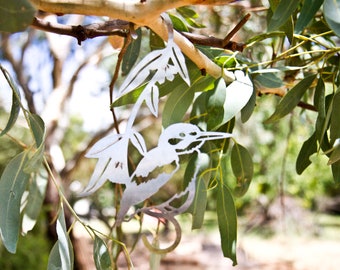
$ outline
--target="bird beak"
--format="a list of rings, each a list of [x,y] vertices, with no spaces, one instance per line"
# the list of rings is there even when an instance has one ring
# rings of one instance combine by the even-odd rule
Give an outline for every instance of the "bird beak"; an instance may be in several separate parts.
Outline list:
[[[196,139],[201,141],[212,140],[216,140],[229,138],[233,136],[233,135],[229,133],[215,132],[200,132],[199,137]]]

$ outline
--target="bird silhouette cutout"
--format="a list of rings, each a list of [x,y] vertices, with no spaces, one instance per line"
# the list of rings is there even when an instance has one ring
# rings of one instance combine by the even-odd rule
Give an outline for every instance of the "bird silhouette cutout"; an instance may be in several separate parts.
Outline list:
[[[229,138],[232,134],[219,132],[205,132],[200,130],[196,125],[185,123],[177,123],[169,126],[160,134],[158,146],[145,153],[143,157],[132,174],[129,183],[127,183],[120,202],[120,208],[116,220],[116,225],[119,226],[122,222],[130,207],[142,202],[150,197],[154,194],[173,177],[180,167],[179,160],[179,156],[190,154],[194,152],[200,153],[200,147],[208,140],[215,140]],[[166,172],[161,169],[169,164],[173,165],[172,170]],[[195,173],[190,183],[195,183],[196,173]],[[162,171],[155,177],[154,170]],[[179,194],[182,195],[187,192],[187,190]],[[170,200],[163,206],[169,205]],[[142,178],[142,182],[136,180]],[[189,194],[187,198],[193,198]],[[175,198],[180,197],[177,194]]]

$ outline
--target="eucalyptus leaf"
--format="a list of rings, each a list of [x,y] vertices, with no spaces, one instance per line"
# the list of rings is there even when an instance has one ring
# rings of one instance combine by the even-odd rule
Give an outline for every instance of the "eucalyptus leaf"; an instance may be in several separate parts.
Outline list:
[[[323,7],[324,15],[327,22],[330,27],[336,34],[336,35],[340,36],[340,0],[324,0]]]
[[[280,1],[272,16],[270,21],[268,25],[268,30],[269,32],[277,30],[283,25],[284,25],[299,5],[299,1],[293,0],[286,0],[284,1]]]
[[[310,0],[308,1],[304,1],[297,21],[295,27],[295,33],[301,33],[304,28],[309,24],[314,17],[316,13],[319,9],[324,1],[325,0]]]
[[[305,169],[311,164],[310,157],[313,154],[317,151],[317,148],[316,133],[312,133],[314,134],[304,142],[300,151],[297,158],[296,163],[296,171],[298,174],[302,174]]]
[[[12,91],[12,103],[10,115],[6,125],[4,129],[0,132],[0,136],[2,136],[5,134],[12,128],[16,121],[18,117],[20,110],[20,102],[21,104],[20,96],[20,92],[18,88],[14,82],[12,78],[6,69],[4,69],[0,64],[0,68],[6,80]]]
[[[333,145],[336,139],[340,138],[340,123],[339,119],[340,113],[340,105],[339,107],[340,101],[340,87],[339,87],[336,92],[333,98],[332,105],[331,117],[330,122],[330,143]]]
[[[226,97],[226,87],[224,79],[221,78],[221,79],[215,82],[215,88],[213,91],[209,91],[207,95],[206,106],[206,117],[205,117],[208,131],[209,130],[213,130],[215,129],[223,123],[224,119],[224,105]]]
[[[140,51],[141,46],[142,34],[141,30],[140,28],[136,30],[137,36],[137,38],[132,41],[129,45],[123,57],[122,64],[122,75],[128,74],[136,62],[138,58]]]
[[[218,224],[221,240],[221,245],[224,256],[229,258],[232,260],[234,267],[237,263],[236,253],[237,231],[237,217],[236,210],[233,197],[231,192],[225,184],[220,184],[218,187],[218,191],[216,201],[217,212]]]
[[[255,75],[253,81],[254,81],[254,85],[261,89],[262,88],[279,88],[283,86],[282,79],[280,78],[273,72],[274,73],[263,73]]]
[[[198,16],[199,16],[197,12],[191,8],[187,6],[182,6],[184,7],[180,7],[175,10],[179,13],[179,14],[185,18],[198,18]]]
[[[30,174],[25,173],[24,169],[28,161],[28,154],[24,151],[16,156],[8,163],[3,172],[0,181],[0,234],[3,244],[8,251],[12,253],[16,252],[17,243],[20,229],[20,206],[22,197],[30,177]]]
[[[224,114],[222,124],[226,123],[234,117],[240,112],[242,108],[246,105],[253,94],[253,85],[248,75],[243,72],[244,71],[236,70],[235,73],[236,80],[226,87],[226,92],[225,101],[223,106],[224,110]]]
[[[304,94],[312,84],[316,77],[316,75],[309,75],[302,80],[289,91],[287,93],[281,100],[277,106],[274,113],[265,121],[266,124],[275,122],[276,121],[282,118],[292,111],[298,104]]]
[[[257,95],[255,87],[253,88],[253,92],[249,100],[245,106],[241,109],[241,119],[242,123],[243,123],[247,122],[250,118],[252,114],[254,111],[256,104],[256,99]]]
[[[111,264],[110,256],[108,248],[105,242],[99,237],[95,234],[95,237],[93,247],[93,253],[95,265],[97,270],[107,270],[112,269]]]
[[[45,147],[44,143],[46,134],[45,133],[45,126],[44,122],[40,116],[36,114],[30,114],[29,112],[28,116],[29,126],[33,134],[36,144],[36,148],[37,148],[32,156],[31,155],[29,161],[27,164],[25,170],[29,173],[38,171],[41,166],[44,155],[44,151]]]
[[[253,177],[253,172],[254,170],[253,166],[253,162],[251,156],[246,148],[239,144],[235,143],[232,148],[231,153],[231,165],[233,173],[236,178],[237,183],[233,193],[237,196],[243,196],[247,191]]]
[[[337,160],[339,161],[333,163],[331,166],[332,170],[333,178],[336,184],[340,184],[340,160]]]
[[[16,0],[14,1],[0,0],[0,31],[9,32],[17,32],[25,30],[32,22],[36,11],[35,9],[28,0]]]
[[[200,153],[198,156],[196,153],[191,156],[185,171],[184,180],[188,185],[194,176],[195,169],[199,161],[199,169],[196,182],[196,190],[194,199],[192,204],[187,211],[192,214],[192,229],[197,229],[201,228],[204,220],[204,216],[206,208],[207,202],[207,187],[205,181],[204,181],[206,174],[211,175],[205,170],[208,170],[210,163],[209,156],[204,153]]]
[[[32,230],[37,220],[42,208],[43,202],[45,198],[45,194],[48,180],[43,174],[46,174],[45,170],[35,174],[29,187],[29,189],[26,207],[24,208],[23,212],[22,229],[23,233],[27,233],[28,231]]]
[[[74,266],[74,256],[72,244],[67,231],[64,214],[63,207],[61,207],[56,224],[56,228],[58,239],[51,251],[48,262],[48,269],[50,270],[59,269],[63,269],[72,270]]]
[[[337,143],[334,147],[329,159],[328,164],[329,165],[331,165],[339,161],[340,159],[340,143]]]
[[[166,127],[174,123],[180,122],[191,104],[194,98],[195,91],[193,87],[189,87],[183,83],[171,92],[167,100],[164,107],[163,112],[162,123],[164,127]]]
[[[318,112],[317,119],[315,124],[315,128],[316,138],[319,141],[320,145],[322,141],[327,128],[328,124],[326,121],[326,105],[325,88],[325,84],[321,76],[318,81],[317,85],[315,89],[314,100],[314,106],[317,108]]]
[[[187,26],[180,17],[177,16],[173,14],[169,13],[169,16],[172,22],[174,29],[176,29],[178,31],[185,32],[189,32],[189,30]]]

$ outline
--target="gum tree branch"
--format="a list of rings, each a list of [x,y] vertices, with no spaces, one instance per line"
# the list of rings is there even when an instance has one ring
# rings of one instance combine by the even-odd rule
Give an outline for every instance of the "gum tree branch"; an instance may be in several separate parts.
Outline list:
[[[83,40],[90,39],[101,36],[105,36],[116,35],[126,37],[129,30],[130,24],[129,22],[120,20],[114,20],[96,23],[88,25],[82,26],[81,25],[73,26],[65,25],[57,23],[52,23],[39,18],[34,18],[31,26],[36,29],[44,31],[58,34],[63,35],[67,35],[76,38],[78,41],[79,46]]]
[[[225,5],[235,1],[232,0],[150,0],[93,0],[29,0],[34,4],[36,8],[45,11],[60,14],[78,14],[100,16],[105,16],[131,22],[139,26],[147,26],[165,40],[167,40],[168,31],[166,25],[159,15],[167,10],[188,5]],[[182,51],[188,57],[197,65],[199,69],[203,69],[209,74],[214,77],[221,77],[221,68],[198,50],[195,47],[186,37],[175,31],[174,36],[175,41]]]

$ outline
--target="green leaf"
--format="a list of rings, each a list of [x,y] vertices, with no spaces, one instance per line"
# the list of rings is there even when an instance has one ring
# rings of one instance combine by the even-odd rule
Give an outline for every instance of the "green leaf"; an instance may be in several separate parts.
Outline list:
[[[111,107],[117,107],[129,104],[134,104],[137,100],[140,95],[143,91],[148,83],[149,82],[146,82],[134,90],[120,97],[114,101],[111,105]]]
[[[154,50],[163,49],[165,46],[164,40],[162,38],[152,31],[150,31],[149,40],[149,45],[151,50]]]
[[[195,91],[193,87],[193,83],[189,88],[186,84],[182,83],[182,84],[172,91],[167,100],[164,107],[163,111],[163,115],[162,122],[164,128],[174,123],[180,122],[184,116],[192,102],[194,98]]]
[[[334,147],[329,159],[328,164],[329,165],[331,165],[335,163],[340,160],[340,143],[337,143]]]
[[[340,160],[336,162],[331,165],[332,171],[333,176],[335,183],[340,184]]]
[[[137,39],[134,39],[129,45],[123,57],[122,64],[122,74],[123,76],[129,73],[132,68],[136,62],[138,58],[140,52],[142,36],[141,30],[140,28],[136,30],[137,35]]]
[[[189,30],[185,23],[184,23],[182,19],[177,16],[173,14],[169,13],[169,16],[172,22],[174,29],[178,31],[185,32],[189,32]]]
[[[255,88],[253,89],[253,93],[250,98],[248,102],[241,110],[241,119],[242,123],[243,123],[247,122],[250,118],[252,114],[254,111],[256,104],[256,100],[257,94]]]
[[[295,28],[295,33],[301,33],[304,28],[309,24],[314,17],[316,13],[319,9],[324,1],[325,0],[310,0],[308,1],[304,1],[301,9],[300,14],[296,23]]]
[[[41,174],[46,173],[45,171],[36,174],[31,183],[29,187],[29,191],[26,206],[23,212],[22,229],[23,233],[27,233],[28,231],[32,230],[37,220],[41,210],[45,196],[46,189],[48,181],[46,177]]]
[[[161,89],[167,88],[168,89],[173,89],[168,98],[166,102],[163,111],[162,125],[166,127],[173,123],[176,123],[181,121],[188,109],[192,103],[196,91],[203,91],[212,84],[213,78],[209,76],[201,76],[197,68],[190,71],[190,79],[193,83],[189,87],[180,80],[179,83],[170,83],[165,86],[162,84]]]
[[[36,144],[36,148],[37,148],[34,153],[30,158],[25,169],[27,173],[34,172],[38,171],[38,170],[41,166],[42,161],[44,156],[44,151],[45,147],[44,143],[45,139],[45,126],[44,122],[40,116],[35,114],[28,114],[28,119],[30,128],[33,134]]]
[[[283,86],[282,79],[281,79],[273,73],[262,73],[255,76],[254,77],[254,84],[259,88],[279,88]]]
[[[302,174],[305,169],[311,164],[310,157],[313,154],[317,151],[317,146],[316,133],[312,133],[314,134],[304,142],[298,155],[296,162],[296,171],[299,175]]]
[[[327,22],[330,27],[336,34],[336,35],[340,36],[340,0],[325,0],[323,6],[324,15]]]
[[[285,24],[292,14],[296,9],[299,4],[299,1],[293,0],[287,0],[283,1],[280,1],[272,16],[268,26],[268,30],[269,32],[277,30],[283,25]]]
[[[60,256],[59,251],[59,242],[57,241],[53,246],[51,250],[49,255],[48,266],[47,270],[60,270],[62,269]]]
[[[188,7],[180,7],[176,9],[179,14],[185,19],[190,26],[197,28],[204,28],[205,26],[196,22],[197,21],[193,20],[199,17],[198,13],[197,13],[192,9]]]
[[[317,121],[316,119],[315,128],[316,138],[320,145],[322,141],[328,125],[325,120],[326,120],[326,106],[325,89],[325,85],[323,80],[322,77],[320,77],[317,84],[315,89],[314,100],[314,106],[317,108],[318,112]]]
[[[196,190],[194,199],[192,204],[187,211],[192,214],[192,229],[197,229],[201,228],[204,220],[204,216],[206,208],[207,202],[207,187],[204,179],[211,174],[207,171],[205,171],[209,168],[210,162],[209,155],[202,153],[198,154],[194,153],[191,157],[186,168],[184,176],[184,180],[186,184],[192,181],[196,168],[196,166],[199,166],[199,170],[197,174],[196,183]]]
[[[236,210],[233,197],[228,187],[224,184],[220,184],[218,188],[217,201],[216,199],[217,211],[218,224],[221,240],[221,245],[224,256],[230,258],[233,262],[234,267],[237,263],[236,253],[237,231],[237,217]]]
[[[11,109],[10,116],[4,129],[0,132],[0,136],[2,136],[5,134],[12,128],[16,121],[18,117],[20,110],[20,92],[10,75],[6,69],[4,69],[0,64],[0,68],[12,91],[12,104]]]
[[[207,95],[206,106],[206,117],[207,129],[209,130],[213,130],[215,129],[223,123],[224,111],[224,106],[226,95],[226,86],[223,77],[215,82],[215,88],[213,91],[209,91]]]
[[[74,265],[74,257],[72,244],[69,237],[66,226],[63,207],[61,207],[56,224],[56,228],[58,239],[56,243],[51,250],[48,262],[48,269],[50,270],[59,269],[72,270]]]
[[[34,8],[28,0],[18,0],[12,1],[4,0],[0,0],[0,31],[9,32],[17,32],[25,30],[28,26],[32,23],[34,16],[36,10]]]
[[[223,124],[229,121],[247,105],[254,92],[253,85],[248,75],[243,72],[244,71],[236,70],[235,73],[236,80],[226,87],[226,93],[224,105],[223,104],[224,112],[223,121],[220,123]],[[218,87],[225,88],[225,83],[220,81]]]
[[[239,144],[235,143],[232,148],[231,153],[231,165],[233,173],[236,178],[237,182],[236,186],[233,193],[237,196],[243,196],[247,191],[253,177],[253,169],[254,171],[252,158],[251,156],[246,148]]]
[[[281,100],[277,106],[274,113],[265,121],[266,124],[275,122],[276,121],[282,118],[292,111],[298,104],[304,94],[311,85],[316,77],[316,75],[309,75],[302,80],[289,91],[287,93]]]
[[[195,100],[193,104],[190,116],[191,121],[190,122],[197,125],[198,126],[203,130],[207,130],[207,124],[206,117],[208,116],[206,106],[208,97],[210,96],[210,91],[206,92],[204,92],[199,95]]]
[[[27,154],[26,152],[22,152],[12,159],[7,165],[1,177],[0,182],[0,233],[2,241],[7,250],[12,253],[15,253],[20,229],[20,211],[21,199],[27,185],[30,175],[25,172],[24,169],[28,160]]]
[[[29,114],[28,116],[30,129],[31,129],[36,143],[36,147],[38,148],[42,146],[44,142],[45,138],[45,126],[44,122],[40,116],[36,114]]]
[[[248,40],[247,40],[246,44],[251,44],[262,41],[263,40],[270,38],[284,37],[285,35],[286,34],[282,31],[275,31],[273,32],[265,33],[258,35],[257,35],[253,37]]]
[[[330,141],[331,145],[333,145],[336,139],[340,138],[340,123],[339,119],[340,113],[340,105],[339,107],[340,101],[340,86],[333,97],[332,108],[330,123]]]
[[[180,7],[175,10],[179,13],[179,14],[185,18],[197,18],[199,17],[198,13],[191,8],[190,8],[186,6],[182,6],[184,7]]]
[[[95,237],[93,247],[93,253],[95,265],[97,270],[107,270],[112,269],[111,267],[111,263],[109,251],[107,246],[105,242],[99,237],[95,234]]]

